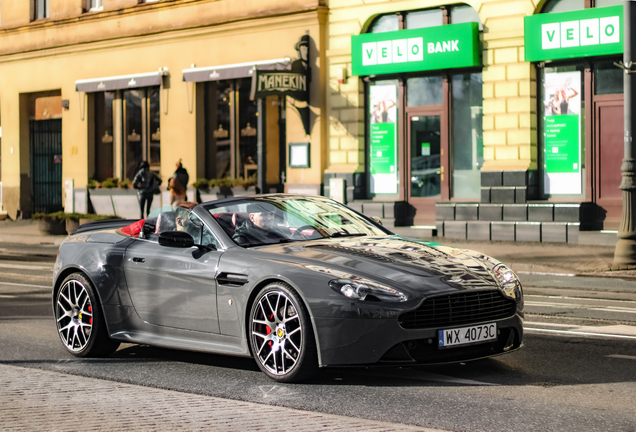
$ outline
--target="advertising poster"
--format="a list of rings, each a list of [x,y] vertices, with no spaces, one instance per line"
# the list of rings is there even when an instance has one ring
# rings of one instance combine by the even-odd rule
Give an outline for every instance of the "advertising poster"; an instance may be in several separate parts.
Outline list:
[[[370,144],[369,149],[370,153],[371,193],[378,194],[394,194],[398,192],[397,161],[397,104],[397,85],[377,85],[370,87],[369,103],[370,115]]]
[[[580,135],[581,123],[581,71],[571,72],[545,73],[544,84],[544,150],[544,193],[549,194],[581,194],[581,139]]]

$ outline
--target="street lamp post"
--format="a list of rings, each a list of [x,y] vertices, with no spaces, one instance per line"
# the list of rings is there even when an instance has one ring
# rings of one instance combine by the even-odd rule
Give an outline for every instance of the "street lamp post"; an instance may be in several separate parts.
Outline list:
[[[628,0],[624,2],[624,15],[623,19],[624,31],[624,54],[623,58],[624,80],[624,156],[621,167],[622,179],[619,187],[623,192],[623,204],[622,217],[618,233],[618,239],[615,249],[614,262],[624,264],[636,264],[636,150],[633,138],[633,128],[636,124],[636,110],[633,109],[633,105],[636,101],[636,76],[632,67],[632,63],[636,50],[636,31],[632,31],[632,26],[636,26],[636,6],[633,1]]]

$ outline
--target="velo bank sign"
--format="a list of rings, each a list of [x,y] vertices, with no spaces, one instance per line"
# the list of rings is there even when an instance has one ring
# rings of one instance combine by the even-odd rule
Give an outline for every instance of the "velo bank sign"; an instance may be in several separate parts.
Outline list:
[[[420,29],[404,30],[382,33],[374,33],[352,36],[352,74],[358,76],[423,71],[430,70],[479,66],[479,32],[477,23],[463,23]]]
[[[525,17],[524,21],[525,61],[537,61],[584,57],[619,54],[623,53],[623,6],[613,6],[602,8],[592,8],[571,12],[541,14]]]

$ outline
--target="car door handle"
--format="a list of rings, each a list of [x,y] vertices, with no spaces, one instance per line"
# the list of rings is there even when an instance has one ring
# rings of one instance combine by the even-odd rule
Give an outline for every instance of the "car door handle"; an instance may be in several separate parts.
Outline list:
[[[134,262],[143,263],[145,262],[145,258],[137,257],[133,257],[132,261]]]

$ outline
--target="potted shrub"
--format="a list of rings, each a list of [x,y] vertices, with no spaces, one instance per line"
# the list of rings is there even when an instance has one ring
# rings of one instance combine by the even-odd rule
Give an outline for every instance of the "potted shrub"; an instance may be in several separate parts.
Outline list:
[[[234,184],[234,180],[233,179],[229,177],[224,177],[226,178],[218,179],[219,193],[219,197],[223,197],[224,198],[234,196],[234,194],[232,188]]]
[[[64,216],[64,212],[60,211],[59,212],[51,213],[50,214],[38,213],[33,214],[32,219],[38,221],[38,229],[42,234],[51,235],[62,235],[66,234],[66,224]]]
[[[65,225],[66,231],[69,236],[76,231],[80,225],[80,219],[85,215],[78,213],[64,213]]]
[[[109,178],[107,179],[101,183],[101,188],[108,189],[118,188],[119,180],[118,178]]]

